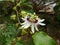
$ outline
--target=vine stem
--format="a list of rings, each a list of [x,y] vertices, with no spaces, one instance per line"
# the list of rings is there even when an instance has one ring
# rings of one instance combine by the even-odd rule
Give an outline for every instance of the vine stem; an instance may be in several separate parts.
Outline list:
[[[19,25],[20,25],[19,13],[18,14],[17,8],[16,6],[16,14]],[[17,0],[16,2],[15,0],[17,6],[18,3]],[[19,1],[20,1],[21,0],[19,0]]]
[[[20,21],[18,11],[16,9],[16,14],[19,25],[20,23]]]

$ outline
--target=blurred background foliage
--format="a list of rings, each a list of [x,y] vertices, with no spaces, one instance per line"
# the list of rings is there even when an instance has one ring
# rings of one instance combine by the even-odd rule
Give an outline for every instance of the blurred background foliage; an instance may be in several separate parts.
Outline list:
[[[56,45],[55,42],[56,40],[57,45],[60,45],[60,1],[58,0],[40,0],[42,1],[38,0],[0,0],[0,45],[48,45],[48,44],[52,45]],[[26,29],[20,29],[21,24],[20,26],[20,24],[23,22],[21,18],[27,15],[34,15],[35,12],[36,14],[36,15],[40,17],[41,18],[47,19],[45,20],[46,26],[44,27],[38,27],[40,31],[42,30],[43,31],[45,32],[37,32],[35,34],[31,34],[29,30],[31,29],[24,30]],[[54,3],[58,4],[54,7],[54,14],[51,12],[39,12],[40,9],[41,11],[41,7],[45,8],[44,5],[45,3],[50,2],[52,1],[56,1]],[[41,39],[41,44],[40,42]],[[43,1],[43,5],[42,3]],[[46,33],[48,34],[45,34]]]

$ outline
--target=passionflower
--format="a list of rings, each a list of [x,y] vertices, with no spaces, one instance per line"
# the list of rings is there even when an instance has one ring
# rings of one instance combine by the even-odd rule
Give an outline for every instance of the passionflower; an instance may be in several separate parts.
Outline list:
[[[26,29],[30,27],[31,27],[31,29],[32,33],[36,32],[34,30],[35,28],[37,32],[38,31],[38,27],[37,29],[38,25],[45,26],[47,24],[41,23],[46,19],[42,19],[38,18],[39,17],[34,15],[30,16],[31,15],[27,16],[24,18],[22,18],[24,22],[20,25],[22,25],[21,28],[25,28]]]

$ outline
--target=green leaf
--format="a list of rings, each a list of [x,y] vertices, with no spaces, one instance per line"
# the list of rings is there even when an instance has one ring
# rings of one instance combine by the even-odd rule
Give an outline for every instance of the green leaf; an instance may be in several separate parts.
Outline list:
[[[12,43],[12,39],[14,38],[7,38],[5,39],[6,41],[6,45],[11,45]]]
[[[15,45],[23,45],[22,41],[20,40],[21,41],[17,41]]]
[[[18,42],[17,41],[16,45],[24,45],[22,44]]]
[[[12,38],[17,36],[17,34],[21,31],[16,29],[16,25],[15,24],[10,22],[11,23],[6,24],[6,28],[5,26],[6,29],[2,30],[2,35],[6,36],[4,37]]]
[[[0,35],[0,45],[6,45],[6,42],[5,37]]]
[[[23,6],[24,8],[26,5],[28,10],[29,8],[32,9],[33,9],[33,8],[32,4],[30,0],[21,0],[20,2],[20,6]]]
[[[60,2],[58,3],[57,4],[54,8],[55,13],[56,12],[60,12]]]
[[[36,33],[32,36],[34,40],[35,45],[56,45],[55,41],[49,36],[44,32],[40,31],[42,32],[38,32]]]
[[[57,20],[60,21],[60,14],[57,15]]]

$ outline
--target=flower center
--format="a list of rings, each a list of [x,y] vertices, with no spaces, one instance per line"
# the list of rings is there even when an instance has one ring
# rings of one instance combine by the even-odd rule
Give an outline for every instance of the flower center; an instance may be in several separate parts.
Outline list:
[[[36,23],[38,22],[38,20],[37,16],[28,16],[27,19],[29,22]]]
[[[39,20],[35,20],[34,23],[37,23],[38,21]]]

